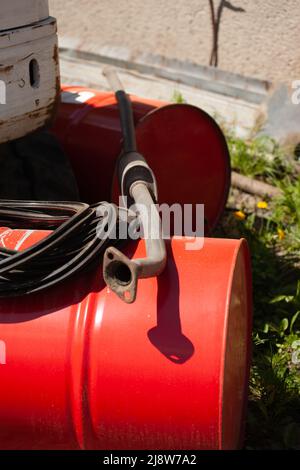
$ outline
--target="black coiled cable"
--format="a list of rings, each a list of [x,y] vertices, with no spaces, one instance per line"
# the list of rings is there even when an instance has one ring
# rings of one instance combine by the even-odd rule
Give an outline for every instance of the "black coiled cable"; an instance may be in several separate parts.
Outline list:
[[[0,297],[8,297],[28,294],[42,290],[59,283],[89,266],[93,261],[100,260],[109,242],[109,235],[117,223],[117,208],[113,204],[101,203],[90,206],[86,204],[77,202],[49,202],[15,201],[0,201],[0,226],[8,226],[12,228],[18,228],[42,230],[52,230],[51,234],[33,246],[23,251],[19,252],[0,247]],[[110,224],[109,230],[99,230],[99,224],[102,229],[107,220]]]

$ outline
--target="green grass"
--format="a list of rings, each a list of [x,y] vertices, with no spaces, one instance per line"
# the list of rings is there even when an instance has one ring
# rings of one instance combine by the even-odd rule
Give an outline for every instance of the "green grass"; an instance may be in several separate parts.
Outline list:
[[[246,440],[246,448],[279,449],[300,449],[300,181],[281,149],[272,139],[262,138],[245,141],[228,134],[228,140],[233,168],[243,174],[261,179],[282,188],[283,192],[282,196],[268,202],[268,210],[255,210],[242,221],[235,218],[233,210],[227,214],[218,235],[236,238],[237,233],[249,241],[252,259],[254,311],[253,348],[253,361],[251,375]]]
[[[176,103],[178,104],[182,104],[186,103],[186,101],[183,96],[181,92],[175,89],[173,92],[173,95],[171,97],[171,101]]]
[[[252,177],[257,177],[265,180],[276,185],[284,178],[292,173],[292,167],[288,162],[282,150],[274,140],[266,136],[262,136],[248,141],[236,138],[232,133],[227,133],[227,140],[231,157],[232,167],[236,169],[243,174]]]

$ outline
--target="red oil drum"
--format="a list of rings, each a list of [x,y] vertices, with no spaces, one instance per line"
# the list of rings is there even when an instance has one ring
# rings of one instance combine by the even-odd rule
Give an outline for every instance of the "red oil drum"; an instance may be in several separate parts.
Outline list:
[[[53,131],[60,141],[66,153],[69,157],[79,185],[81,200],[90,203],[111,199],[111,189],[116,161],[121,151],[121,131],[118,107],[113,93],[97,91],[92,89],[80,87],[69,86],[63,88],[59,110]],[[133,102],[134,116],[136,123],[150,111],[163,103],[143,99],[131,96]]]
[[[185,104],[170,104],[139,98],[132,96],[138,150],[144,155],[149,165],[153,170],[157,180],[159,204],[166,203],[171,206],[175,203],[183,204],[205,204],[206,234],[209,234],[216,225],[224,209],[227,200],[230,183],[230,171],[229,154],[224,136],[214,120],[201,109]],[[81,198],[84,202],[92,203],[104,200],[118,202],[119,191],[116,182],[113,183],[115,165],[122,148],[119,110],[113,93],[105,93],[82,87],[63,87],[62,101],[53,131],[58,137],[71,161],[72,166],[78,181]]]
[[[251,327],[251,295],[249,257],[246,241],[205,238],[203,248],[198,251],[186,251],[186,238],[174,238],[168,245],[167,269],[157,278],[140,280],[136,303],[129,305],[124,303],[104,285],[100,268],[38,294],[0,301],[0,339],[6,348],[6,364],[0,364],[0,448],[5,449],[237,449],[242,442],[249,367]],[[46,236],[48,232],[9,231],[4,227],[0,232],[1,246],[25,248]],[[144,241],[127,245],[127,256],[140,257],[145,255]]]

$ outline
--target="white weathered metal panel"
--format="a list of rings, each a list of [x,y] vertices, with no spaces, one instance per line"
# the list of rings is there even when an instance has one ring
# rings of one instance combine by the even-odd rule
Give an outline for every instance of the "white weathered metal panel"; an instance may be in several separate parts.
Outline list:
[[[0,94],[0,143],[15,139],[43,126],[52,118],[60,90],[56,19],[49,17],[45,20],[23,27],[2,31],[0,35],[0,81],[1,85]]]
[[[18,27],[30,24],[46,19],[49,15],[49,11],[48,0],[0,0],[0,31]]]

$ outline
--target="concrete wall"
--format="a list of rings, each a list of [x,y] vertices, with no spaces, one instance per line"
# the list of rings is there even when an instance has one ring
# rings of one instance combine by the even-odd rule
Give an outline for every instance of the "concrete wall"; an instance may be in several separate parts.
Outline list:
[[[59,34],[75,40],[74,44],[83,49],[104,54],[116,54],[131,60],[143,53],[155,54],[208,66],[212,45],[212,30],[209,0],[50,0],[50,13],[58,18]],[[300,0],[231,0],[235,9],[245,11],[237,11],[224,7],[221,18],[219,36],[219,67],[225,70],[269,80],[289,81],[300,78]],[[214,4],[217,8],[221,0],[214,0]]]

